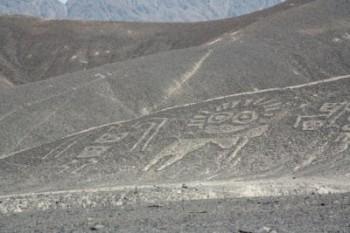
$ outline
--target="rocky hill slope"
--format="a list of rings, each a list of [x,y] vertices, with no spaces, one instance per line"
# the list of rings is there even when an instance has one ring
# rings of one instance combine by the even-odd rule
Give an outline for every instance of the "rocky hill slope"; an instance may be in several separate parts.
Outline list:
[[[89,232],[157,232],[288,233],[349,232],[350,200],[350,65],[350,2],[346,0],[290,0],[275,8],[237,18],[204,23],[178,24],[92,23],[28,20],[28,25],[35,25],[32,35],[27,31],[22,19],[3,23],[19,30],[0,36],[7,43],[1,50],[2,70],[18,70],[25,74],[44,63],[34,51],[43,50],[50,69],[37,70],[38,74],[47,71],[62,70],[66,64],[87,61],[97,67],[72,66],[54,78],[1,74],[0,83],[3,87],[0,93],[0,232],[84,233]],[[116,43],[100,40],[69,44],[69,38],[80,38],[77,34],[67,32],[80,30],[82,36],[98,34],[97,38],[123,38]],[[114,58],[98,60],[106,49],[105,43],[113,48]],[[61,38],[47,28],[60,28],[66,35]],[[27,33],[25,45],[9,38],[19,38]],[[42,45],[38,42],[43,34],[52,41]],[[117,57],[122,48],[130,48],[128,55]],[[21,59],[34,59],[24,67]],[[159,32],[160,37],[153,37],[154,32]],[[128,34],[128,29],[139,34]],[[55,58],[50,61],[50,51]],[[83,57],[79,51],[87,51]],[[174,40],[170,35],[178,35]]]
[[[63,74],[81,70],[86,70],[100,65],[122,61],[159,52],[196,46],[210,41],[225,33],[248,25],[276,11],[289,8],[289,4],[283,4],[271,9],[244,16],[226,20],[191,24],[137,23],[103,22],[57,21],[46,21],[34,18],[4,16],[0,17],[0,73],[5,81],[0,82],[0,86],[10,87],[7,83],[15,85],[38,81]]]
[[[160,53],[112,64],[105,65],[94,69],[69,74],[45,81],[29,84],[0,92],[1,132],[0,149],[3,155],[44,143],[93,126],[138,117],[168,107],[201,101],[223,95],[305,83],[350,73],[349,25],[345,23],[349,17],[349,2],[344,0],[333,2],[318,0],[309,2],[301,1],[293,1],[294,7],[278,11],[263,19],[239,30],[235,29],[199,46]]]
[[[54,142],[0,158],[0,213],[5,214],[58,209],[95,207],[100,206],[117,206],[124,202],[156,203],[160,200],[173,201],[229,198],[311,194],[345,193],[350,192],[350,162],[349,158],[350,140],[350,123],[349,96],[350,74],[315,82],[282,88],[271,89],[220,97],[195,104],[163,110],[138,119],[125,122],[108,124],[83,131]],[[186,183],[186,191],[181,191]]]

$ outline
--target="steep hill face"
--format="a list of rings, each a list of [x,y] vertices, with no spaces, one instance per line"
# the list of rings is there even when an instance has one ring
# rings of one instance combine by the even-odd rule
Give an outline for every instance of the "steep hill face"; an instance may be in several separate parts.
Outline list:
[[[0,74],[6,78],[8,82],[14,85],[43,80],[55,76],[76,71],[89,69],[100,65],[122,61],[159,52],[196,46],[212,40],[226,32],[241,28],[279,9],[284,9],[289,6],[285,4],[275,8],[245,16],[221,21],[189,24],[129,23],[88,22],[68,21],[47,21],[25,17],[0,17]]]
[[[92,0],[69,0],[67,3],[68,17],[73,19],[96,20],[148,21],[202,21],[226,18],[237,16],[249,13],[269,7],[284,1],[285,0],[251,0],[247,1],[235,0],[211,0],[207,1],[197,0],[146,0],[102,0],[98,1]]]
[[[56,0],[2,0],[0,3],[0,14],[8,14],[27,15],[46,18],[52,19],[55,18],[64,18],[66,15],[66,8],[60,1]]]
[[[240,22],[213,23],[198,25],[186,25],[182,27],[178,25],[167,25],[128,23],[92,23],[61,21],[43,21],[38,19],[22,17],[0,17],[0,73],[15,85],[38,81],[51,77],[80,70],[84,70],[105,64],[112,63],[167,50],[190,47],[203,43],[220,35]]]
[[[265,18],[238,31],[234,30],[200,46],[160,53],[62,76],[53,79],[26,85],[7,91],[2,91],[0,96],[1,128],[1,150],[3,155],[56,139],[77,131],[102,124],[133,118],[167,107],[196,102],[207,99],[239,92],[247,92],[262,89],[292,85],[314,81],[350,73],[349,24],[345,23],[349,18],[349,1],[330,2],[325,0],[309,1],[292,1],[294,7],[275,12]]]

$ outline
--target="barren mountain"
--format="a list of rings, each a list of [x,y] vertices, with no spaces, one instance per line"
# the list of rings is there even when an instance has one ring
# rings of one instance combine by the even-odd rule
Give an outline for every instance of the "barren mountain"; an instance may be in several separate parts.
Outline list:
[[[2,0],[0,3],[0,14],[18,14],[35,16],[39,16],[45,18],[70,19],[120,21],[156,21],[163,22],[178,21],[182,22],[195,21],[202,21],[226,18],[242,15],[267,8],[282,2],[285,0],[238,0],[212,0],[208,1],[196,0],[100,0],[69,0],[65,5],[57,0]]]
[[[251,0],[247,1],[227,0],[211,0],[207,1],[199,0],[129,0],[101,0],[97,1],[93,0],[68,0],[67,5],[68,17],[72,19],[95,20],[107,20],[130,21],[156,21],[160,22],[167,21],[203,21],[226,18],[242,15],[273,6],[284,1],[285,0]]]
[[[40,17],[53,19],[54,18],[62,18],[66,16],[66,8],[60,1],[56,0],[0,0],[0,14],[8,14],[27,15]]]

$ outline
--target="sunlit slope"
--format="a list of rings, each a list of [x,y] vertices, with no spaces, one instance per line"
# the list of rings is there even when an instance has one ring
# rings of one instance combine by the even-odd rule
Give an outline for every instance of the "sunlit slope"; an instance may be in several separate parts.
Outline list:
[[[52,143],[4,157],[0,161],[0,186],[1,194],[16,198],[18,194],[38,192],[45,196],[67,194],[75,196],[83,192],[94,193],[98,192],[132,190],[136,186],[145,190],[153,190],[155,185],[165,188],[164,193],[170,193],[180,185],[186,183],[205,191],[191,193],[193,199],[204,199],[211,187],[221,187],[232,188],[231,196],[263,196],[315,192],[324,193],[349,191],[350,163],[349,165],[350,125],[349,95],[350,75],[284,88],[277,88],[222,97],[195,104],[163,110],[138,119],[121,123],[114,123],[83,131]],[[211,197],[221,197],[218,193]],[[174,200],[181,198],[175,195]]]

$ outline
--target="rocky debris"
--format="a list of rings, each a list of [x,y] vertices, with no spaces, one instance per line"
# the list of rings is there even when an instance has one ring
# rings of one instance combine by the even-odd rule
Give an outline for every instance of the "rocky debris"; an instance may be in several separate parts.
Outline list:
[[[0,232],[37,233],[37,232],[54,233],[60,232],[65,233],[101,233],[125,233],[154,232],[164,233],[171,232],[211,233],[215,232],[224,233],[238,233],[242,232],[263,233],[309,233],[332,232],[348,233],[350,228],[350,193],[334,195],[317,195],[273,197],[208,200],[169,202],[158,202],[163,208],[151,208],[141,203],[116,207],[106,206],[101,208],[81,209],[66,209],[29,212],[0,217]]]

